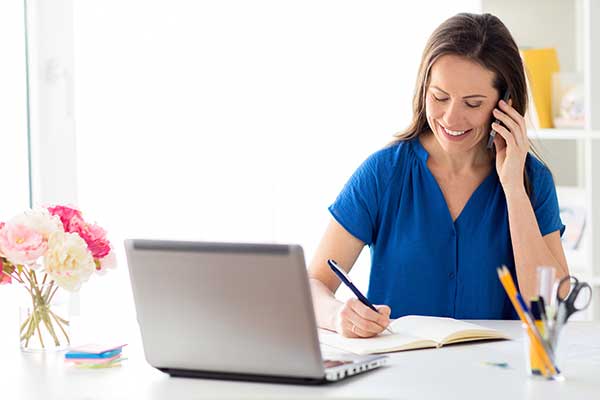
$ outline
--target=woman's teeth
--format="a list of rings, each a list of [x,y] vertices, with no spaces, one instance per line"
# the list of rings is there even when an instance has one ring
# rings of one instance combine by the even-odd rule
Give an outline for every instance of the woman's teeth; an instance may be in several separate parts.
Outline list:
[[[443,127],[446,133],[452,136],[459,136],[463,135],[466,131],[455,131],[449,130]]]

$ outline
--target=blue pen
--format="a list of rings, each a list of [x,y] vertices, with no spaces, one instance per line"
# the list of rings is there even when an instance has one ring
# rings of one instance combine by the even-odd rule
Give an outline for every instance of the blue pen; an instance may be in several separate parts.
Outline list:
[[[331,259],[328,259],[327,262],[331,269],[338,277],[354,294],[362,303],[374,311],[380,313],[374,306],[358,289],[351,281],[349,277],[346,273],[341,267],[337,265],[335,261]],[[388,332],[393,333],[388,327],[385,328]]]

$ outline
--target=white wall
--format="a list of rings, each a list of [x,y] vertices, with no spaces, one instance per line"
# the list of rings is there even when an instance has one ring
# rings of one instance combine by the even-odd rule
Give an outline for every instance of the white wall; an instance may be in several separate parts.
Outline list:
[[[327,208],[357,165],[409,123],[413,86],[422,48],[429,34],[444,19],[460,11],[474,10],[478,2],[470,0],[456,2],[436,1],[410,3],[395,1],[255,1],[111,0],[101,1],[79,0],[74,2],[75,110],[77,133],[78,197],[82,210],[108,229],[120,252],[123,237],[158,237],[206,240],[295,242],[303,244],[308,262],[328,221]],[[365,251],[355,272],[361,287],[366,287],[369,261]],[[102,291],[107,279],[115,285],[129,285],[126,280],[115,281],[124,268],[123,257],[120,271],[88,285]],[[94,288],[82,290],[82,307],[87,306],[85,296]]]

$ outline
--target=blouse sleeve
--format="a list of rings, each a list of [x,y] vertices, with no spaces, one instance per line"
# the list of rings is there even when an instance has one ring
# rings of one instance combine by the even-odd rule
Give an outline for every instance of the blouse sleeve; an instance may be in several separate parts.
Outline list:
[[[380,158],[381,152],[377,152],[365,160],[352,175],[339,194],[333,204],[330,205],[328,209],[335,220],[339,223],[352,235],[368,245],[372,244],[374,240],[374,233],[376,230],[377,218],[380,199],[380,195],[383,191],[382,185],[384,181]]]
[[[532,203],[540,231],[543,236],[553,232],[559,230],[562,237],[565,227],[560,217],[560,210],[557,197],[556,188],[550,170],[543,166],[530,175],[532,183]]]

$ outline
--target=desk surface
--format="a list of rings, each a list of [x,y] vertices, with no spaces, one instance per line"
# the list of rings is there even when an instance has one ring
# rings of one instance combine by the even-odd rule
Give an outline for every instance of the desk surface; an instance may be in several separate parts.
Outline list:
[[[517,321],[476,321],[483,325],[499,329],[509,334],[514,340],[465,344],[433,349],[391,353],[389,366],[330,385],[311,387],[291,385],[217,381],[169,377],[146,364],[137,330],[126,349],[127,360],[122,367],[104,370],[81,370],[64,364],[63,353],[44,354],[22,354],[16,344],[1,340],[0,391],[9,398],[30,399],[185,399],[220,398],[302,399],[306,398],[365,399],[387,398],[402,399],[468,399],[472,398],[501,399],[560,399],[597,398],[600,392],[600,323],[574,322],[567,326],[561,339],[563,360],[558,363],[566,378],[564,382],[551,382],[525,376],[524,351],[520,325]],[[486,362],[507,362],[511,368],[506,369],[485,365]]]

